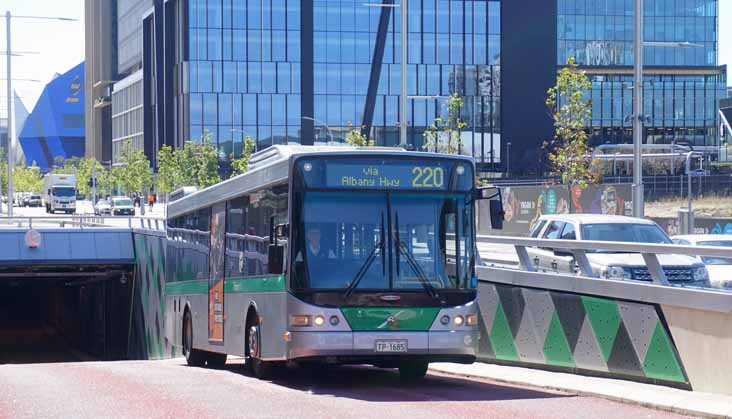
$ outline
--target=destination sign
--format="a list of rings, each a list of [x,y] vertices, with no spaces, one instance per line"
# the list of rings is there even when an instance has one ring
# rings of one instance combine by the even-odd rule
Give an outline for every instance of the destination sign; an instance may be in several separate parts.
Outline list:
[[[416,164],[398,165],[345,164],[328,164],[326,170],[326,187],[331,188],[376,189],[407,189],[430,190],[446,190],[449,172],[442,166],[414,163]]]

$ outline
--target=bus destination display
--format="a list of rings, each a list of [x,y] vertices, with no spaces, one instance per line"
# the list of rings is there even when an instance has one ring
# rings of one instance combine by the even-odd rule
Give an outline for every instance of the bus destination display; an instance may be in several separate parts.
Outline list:
[[[443,166],[425,164],[391,165],[348,164],[328,164],[326,170],[326,187],[333,188],[378,189],[407,189],[430,190],[446,190],[448,174]]]

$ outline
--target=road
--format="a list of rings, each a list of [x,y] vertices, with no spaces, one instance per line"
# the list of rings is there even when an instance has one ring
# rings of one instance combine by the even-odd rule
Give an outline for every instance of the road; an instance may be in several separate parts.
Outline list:
[[[259,418],[449,418],[616,418],[620,417],[645,418],[673,418],[681,416],[596,398],[533,390],[485,381],[478,381],[431,374],[423,381],[412,384],[401,383],[396,372],[364,367],[342,367],[286,370],[273,382],[259,381],[246,375],[242,361],[237,359],[218,370],[187,367],[181,359],[160,361],[92,362],[0,365],[0,418],[192,418],[246,417]]]

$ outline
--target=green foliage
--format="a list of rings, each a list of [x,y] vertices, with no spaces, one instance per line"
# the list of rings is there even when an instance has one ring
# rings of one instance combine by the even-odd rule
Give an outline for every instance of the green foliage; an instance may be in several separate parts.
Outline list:
[[[461,138],[461,131],[468,126],[460,117],[461,110],[464,105],[464,101],[458,93],[454,93],[453,95],[449,96],[447,102],[448,114],[447,119],[440,117],[435,118],[434,123],[423,132],[424,140],[423,150],[446,154],[459,154],[462,145]]]
[[[144,151],[136,148],[128,140],[122,145],[119,162],[119,165],[114,166],[112,170],[112,177],[114,185],[121,187],[123,193],[140,192],[147,189],[151,184],[151,173],[150,164],[146,157]]]
[[[592,115],[592,104],[590,99],[585,99],[585,92],[591,88],[591,84],[584,71],[579,70],[574,58],[570,58],[567,62],[567,66],[560,70],[557,77],[557,84],[548,90],[546,104],[554,121],[555,133],[553,139],[544,143],[544,147],[549,150],[549,158],[554,172],[561,177],[564,184],[577,185],[583,188],[600,181],[602,174],[594,170],[596,163],[591,158],[592,148],[587,145],[588,138],[586,127]]]
[[[156,179],[156,186],[159,193],[169,193],[175,190],[176,178],[178,171],[176,163],[176,157],[172,148],[168,145],[163,145],[159,151],[157,156],[158,172]]]
[[[39,168],[34,161],[32,166],[28,167],[24,165],[17,165],[13,171],[14,189],[19,192],[26,192],[41,193],[43,186],[43,178]]]
[[[371,147],[375,145],[374,139],[368,139],[366,135],[362,134],[361,130],[354,128],[350,122],[349,124],[350,131],[346,134],[345,138],[345,142],[351,146],[364,147]]]
[[[215,184],[221,181],[221,180],[218,170],[218,150],[213,144],[210,139],[210,134],[205,133],[200,144],[198,144],[198,152],[195,156],[196,174],[197,182],[199,188],[204,188]]]
[[[158,165],[157,184],[159,192],[169,192],[185,186],[195,186],[199,188],[205,188],[221,181],[218,171],[218,150],[212,143],[210,133],[206,132],[200,142],[186,141],[183,147],[173,150],[165,145],[158,154]]]
[[[99,196],[101,187],[106,182],[108,184],[109,172],[102,165],[100,162],[93,158],[84,158],[79,163],[77,173],[77,188],[80,193],[91,197],[91,188],[89,185],[89,181],[92,177],[92,173],[95,172],[97,179],[96,185],[97,189],[97,193]]]
[[[244,144],[242,156],[240,158],[232,159],[231,163],[234,170],[231,176],[232,177],[245,173],[248,169],[249,160],[255,148],[255,142],[248,134],[244,140]]]

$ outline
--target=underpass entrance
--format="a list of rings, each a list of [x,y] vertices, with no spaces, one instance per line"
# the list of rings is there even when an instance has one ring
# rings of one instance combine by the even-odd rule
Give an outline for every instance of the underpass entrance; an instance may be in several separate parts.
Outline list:
[[[0,271],[0,363],[27,363],[126,359],[127,352],[132,294],[133,265],[94,265],[90,266],[24,266]]]

